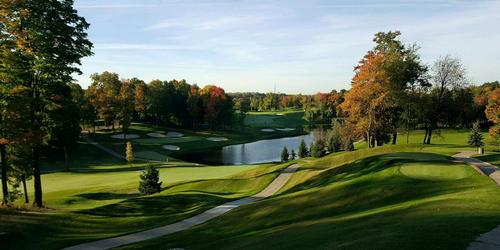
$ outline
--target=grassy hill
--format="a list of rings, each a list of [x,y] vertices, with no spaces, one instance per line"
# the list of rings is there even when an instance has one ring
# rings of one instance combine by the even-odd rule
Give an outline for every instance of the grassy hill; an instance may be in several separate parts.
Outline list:
[[[454,162],[448,155],[425,152],[436,148],[428,148],[393,146],[333,155],[304,165],[278,196],[267,200],[239,208],[212,221],[191,230],[125,247],[123,249],[146,249],[179,247],[189,249],[302,249],[309,248],[331,249],[463,249],[479,234],[489,230],[500,224],[500,188],[490,179],[480,175],[467,165]]]

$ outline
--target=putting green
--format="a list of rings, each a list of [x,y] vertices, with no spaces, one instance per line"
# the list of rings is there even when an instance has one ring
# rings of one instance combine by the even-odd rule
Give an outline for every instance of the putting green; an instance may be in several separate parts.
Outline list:
[[[400,172],[404,175],[410,178],[416,179],[429,180],[456,180],[466,178],[471,173],[465,169],[469,167],[465,165],[457,163],[458,164],[451,164],[448,162],[416,162],[412,163],[406,163],[400,166]]]

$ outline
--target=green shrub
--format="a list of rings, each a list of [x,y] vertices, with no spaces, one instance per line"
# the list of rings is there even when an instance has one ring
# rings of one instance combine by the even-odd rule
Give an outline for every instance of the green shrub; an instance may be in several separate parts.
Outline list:
[[[159,192],[161,191],[161,186],[162,182],[159,182],[159,172],[155,167],[150,165],[151,166],[147,166],[140,176],[139,191],[143,194],[147,195]]]

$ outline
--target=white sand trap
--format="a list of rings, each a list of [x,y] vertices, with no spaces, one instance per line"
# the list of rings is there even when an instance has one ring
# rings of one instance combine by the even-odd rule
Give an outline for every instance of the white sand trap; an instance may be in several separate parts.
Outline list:
[[[229,140],[228,138],[224,137],[209,137],[205,139],[208,139],[206,140],[217,142],[221,141],[225,141]]]
[[[148,133],[147,135],[151,137],[160,138],[168,137],[164,134],[158,133],[154,132],[156,133]]]
[[[265,129],[261,129],[262,132],[275,132],[275,130],[274,129],[266,128]]]
[[[176,151],[180,150],[180,147],[173,145],[163,145],[162,147],[167,150]]]
[[[140,136],[136,134],[114,134],[116,135],[112,135],[111,138],[118,139],[135,139],[140,138]]]
[[[275,130],[284,131],[293,131],[296,129],[292,128],[279,128]]]
[[[166,137],[171,138],[175,138],[184,136],[184,134],[177,132],[168,132],[166,136]]]

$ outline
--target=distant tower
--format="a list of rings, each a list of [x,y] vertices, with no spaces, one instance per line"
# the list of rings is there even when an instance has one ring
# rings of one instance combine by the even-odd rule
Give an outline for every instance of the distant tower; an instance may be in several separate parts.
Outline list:
[[[276,83],[274,83],[274,92],[276,95]]]

